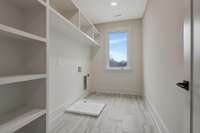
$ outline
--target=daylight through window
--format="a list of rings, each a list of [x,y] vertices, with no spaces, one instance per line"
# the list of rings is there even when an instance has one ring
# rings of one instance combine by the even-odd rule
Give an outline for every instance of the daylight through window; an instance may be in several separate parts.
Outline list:
[[[126,67],[127,67],[128,63],[127,45],[128,43],[128,32],[110,32],[109,35],[109,67],[113,68]]]

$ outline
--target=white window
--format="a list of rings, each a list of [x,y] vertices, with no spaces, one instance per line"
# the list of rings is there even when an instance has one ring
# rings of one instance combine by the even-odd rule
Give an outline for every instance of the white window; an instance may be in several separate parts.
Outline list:
[[[127,69],[129,67],[128,54],[128,31],[114,31],[112,32],[108,32],[108,51],[107,55],[108,61],[107,68],[110,69]]]

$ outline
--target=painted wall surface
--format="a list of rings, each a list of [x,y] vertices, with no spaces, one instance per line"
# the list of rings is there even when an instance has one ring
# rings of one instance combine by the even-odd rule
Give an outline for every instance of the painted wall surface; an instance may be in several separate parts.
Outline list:
[[[167,132],[172,133],[184,133],[185,94],[185,92],[176,86],[176,82],[183,80],[184,76],[184,67],[183,44],[183,33],[184,11],[183,6],[184,2],[181,0],[150,0],[144,17],[143,24],[143,32],[144,44],[143,48],[144,66],[144,87],[145,95],[151,104],[155,111],[157,116],[160,120],[161,124],[164,127],[161,129],[163,133]]]
[[[71,40],[67,38],[67,36],[51,28],[50,33],[50,51],[49,55],[50,55],[49,63],[50,81],[49,80],[50,86],[50,98],[49,96],[50,102],[50,121],[52,121],[57,118],[61,114],[64,112],[64,107],[68,106],[74,102],[81,97],[85,95],[89,92],[90,86],[88,86],[88,90],[86,91],[84,90],[83,81],[83,76],[89,73],[90,67],[90,47],[89,45],[85,45]],[[78,72],[78,66],[82,66],[82,72]]]
[[[140,94],[143,92],[142,79],[142,68],[142,20],[138,19],[140,20],[130,20],[117,22],[101,24],[97,25],[97,28],[100,30],[101,34],[100,45],[102,46],[98,49],[93,49],[92,60],[92,87],[93,91],[100,92],[114,93],[131,94]],[[107,61],[106,53],[108,44],[107,33],[113,30],[120,29],[122,28],[128,28],[130,31],[129,35],[130,37],[128,50],[129,50],[130,65],[131,69],[129,70],[110,70],[106,69]]]

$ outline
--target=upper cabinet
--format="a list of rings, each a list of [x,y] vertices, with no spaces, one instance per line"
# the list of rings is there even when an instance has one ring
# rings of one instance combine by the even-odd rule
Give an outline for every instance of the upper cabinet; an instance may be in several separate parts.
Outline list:
[[[67,35],[67,37],[70,37],[70,39],[73,39],[82,43],[91,45],[92,46],[99,46],[99,42],[96,40],[97,32],[99,37],[101,35],[95,27],[80,10],[74,3],[72,0],[50,0],[50,25],[53,29],[58,30]]]

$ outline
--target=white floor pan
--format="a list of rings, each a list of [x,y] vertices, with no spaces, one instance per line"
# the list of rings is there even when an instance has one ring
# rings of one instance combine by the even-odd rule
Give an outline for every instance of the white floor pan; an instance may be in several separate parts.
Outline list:
[[[68,108],[67,109],[66,111],[72,113],[82,114],[86,115],[95,116],[99,116],[103,110],[105,106],[105,104],[103,103],[96,103],[91,101],[83,100],[79,100],[79,101],[72,105]]]

